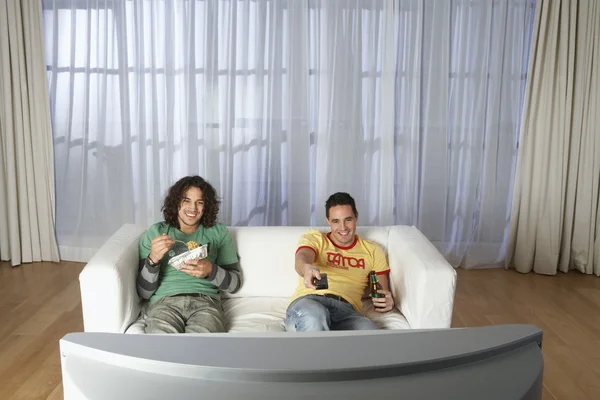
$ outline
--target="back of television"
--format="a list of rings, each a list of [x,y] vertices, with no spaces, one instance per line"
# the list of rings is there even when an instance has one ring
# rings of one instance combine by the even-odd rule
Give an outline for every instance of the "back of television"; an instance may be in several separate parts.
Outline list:
[[[396,331],[358,331],[303,333],[247,333],[156,335],[128,335],[108,333],[74,333],[66,335],[60,342],[64,393],[64,399],[197,399],[295,399],[318,398],[363,399],[372,397],[401,399],[541,399],[543,370],[542,331],[533,325],[499,325],[478,328]]]

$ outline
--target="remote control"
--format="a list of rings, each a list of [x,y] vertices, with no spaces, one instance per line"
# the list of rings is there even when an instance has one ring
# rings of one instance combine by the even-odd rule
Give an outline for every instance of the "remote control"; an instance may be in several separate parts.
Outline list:
[[[329,289],[328,288],[328,283],[327,274],[325,273],[321,273],[321,279],[319,280],[315,278],[313,278],[313,284],[315,285],[317,290]]]

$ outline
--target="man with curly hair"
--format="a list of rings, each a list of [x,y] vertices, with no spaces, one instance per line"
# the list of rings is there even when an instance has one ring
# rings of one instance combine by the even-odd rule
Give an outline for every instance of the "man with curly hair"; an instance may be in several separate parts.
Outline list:
[[[214,188],[200,176],[188,176],[179,180],[169,189],[161,210],[165,220],[149,227],[141,238],[139,243],[140,265],[137,281],[137,292],[143,298],[149,300],[149,306],[146,312],[146,333],[198,333],[225,332],[225,327],[219,291],[234,293],[240,288],[242,280],[238,265],[238,256],[230,234],[225,225],[217,222],[220,201]],[[171,258],[177,255],[176,248],[183,246],[183,250],[208,245],[207,258],[187,260],[179,270],[168,263]]]

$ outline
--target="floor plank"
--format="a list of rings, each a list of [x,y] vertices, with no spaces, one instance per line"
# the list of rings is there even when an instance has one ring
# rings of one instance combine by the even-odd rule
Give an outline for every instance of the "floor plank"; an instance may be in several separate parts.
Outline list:
[[[542,399],[547,400],[600,399],[600,279],[575,272],[554,276],[526,275],[500,269],[465,270],[459,269],[452,326],[457,327],[520,323],[535,324],[544,330],[543,350],[545,363]],[[0,399],[61,399],[63,394],[58,342],[66,333],[83,330],[78,276],[84,265],[80,263],[30,263],[13,269],[8,263],[0,263],[0,375]]]
[[[67,332],[83,331],[78,275],[85,264],[63,262],[61,263],[41,263],[27,264],[14,268],[7,263],[0,263],[0,292],[7,295],[0,297],[0,319],[3,323],[0,327],[0,394],[0,399],[33,399],[62,398],[61,372],[58,342]]]
[[[600,280],[594,276],[586,276],[574,271],[556,276],[546,276],[531,274],[520,274],[512,270],[508,271],[501,269],[487,270],[458,270],[457,292],[453,319],[457,321],[465,321],[465,326],[477,326],[489,324],[503,324],[518,323],[535,324],[543,330],[544,378],[543,398],[560,400],[575,399],[600,399],[600,336],[598,318],[600,314]]]

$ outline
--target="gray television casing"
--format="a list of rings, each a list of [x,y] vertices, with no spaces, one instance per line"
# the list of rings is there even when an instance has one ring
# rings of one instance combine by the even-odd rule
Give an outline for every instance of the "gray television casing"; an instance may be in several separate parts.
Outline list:
[[[64,393],[64,399],[303,399],[314,398],[366,399],[373,397],[380,399],[524,399],[541,399],[543,370],[542,331],[534,325],[500,325],[491,327],[424,330],[319,332],[194,334],[176,335],[131,335],[108,333],[71,333],[60,339],[60,346]]]

